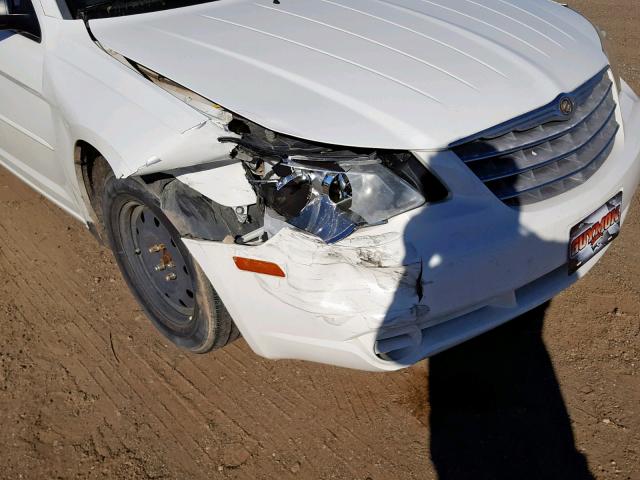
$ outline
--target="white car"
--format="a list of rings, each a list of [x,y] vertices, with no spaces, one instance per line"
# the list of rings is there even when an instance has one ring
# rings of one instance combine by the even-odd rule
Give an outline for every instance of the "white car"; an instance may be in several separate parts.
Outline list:
[[[640,178],[640,100],[609,65],[598,29],[576,12],[550,0],[216,0],[0,0],[0,163],[96,232],[113,250],[125,279],[157,328],[179,346],[198,353],[224,346],[242,334],[255,353],[271,358],[296,358],[373,371],[400,369],[482,333],[545,302],[585,274],[603,254],[620,229]]]

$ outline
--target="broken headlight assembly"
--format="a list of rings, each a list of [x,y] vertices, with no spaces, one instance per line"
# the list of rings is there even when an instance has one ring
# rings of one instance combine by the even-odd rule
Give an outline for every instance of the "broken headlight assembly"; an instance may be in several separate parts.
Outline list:
[[[229,126],[232,131],[236,129],[241,138],[223,138],[219,140],[238,143],[233,155],[244,162],[249,174],[249,179],[265,206],[265,230],[269,221],[285,222],[318,237],[327,243],[334,243],[348,236],[358,228],[384,223],[392,217],[416,208],[428,202],[445,198],[448,193],[442,184],[409,152],[382,152],[317,145],[271,132],[244,120],[235,120]]]
[[[272,234],[286,223],[312,234],[330,244],[346,237],[360,227],[380,224],[395,216],[430,202],[441,200],[448,196],[448,190],[411,153],[344,148],[313,143],[272,132],[250,121],[229,112],[220,106],[161,75],[114,52],[109,52],[119,61],[132,67],[152,82],[212,119],[236,136],[220,137],[219,141],[237,144],[231,155],[244,164],[248,180],[253,186],[264,208],[264,227],[258,230]]]
[[[266,203],[270,207],[290,224],[317,236],[329,244],[338,241],[349,235],[359,226],[380,224],[394,216],[420,206],[426,201],[422,194],[384,166],[379,158],[369,157],[321,165],[309,165],[313,160],[307,161],[293,157],[275,165],[269,178],[259,181],[257,185]]]

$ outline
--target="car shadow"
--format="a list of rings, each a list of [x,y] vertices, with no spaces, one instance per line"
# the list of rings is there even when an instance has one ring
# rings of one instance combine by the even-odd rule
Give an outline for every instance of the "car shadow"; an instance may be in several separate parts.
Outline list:
[[[580,480],[594,478],[588,468],[584,456],[576,449],[570,419],[552,363],[542,337],[544,318],[548,303],[492,331],[433,357],[429,360],[430,444],[431,457],[439,479],[532,479],[559,478]]]
[[[486,333],[429,358],[427,386],[431,459],[440,480],[461,479],[574,479],[592,479],[585,457],[576,449],[571,422],[553,366],[542,336],[548,302]],[[414,300],[406,289],[397,291],[378,334],[376,348],[387,358],[409,365],[416,360],[411,356],[416,344],[406,347],[409,340],[441,352],[451,335],[473,330],[482,325],[502,322],[505,309],[521,303],[535,305],[549,288],[560,289],[569,285],[568,240],[559,242],[540,237],[522,223],[522,209],[491,205],[491,194],[481,182],[475,189],[468,180],[469,170],[456,159],[441,153],[431,159],[434,171],[443,172],[442,180],[458,197],[455,202],[442,202],[415,215],[403,231],[405,266],[420,265]],[[407,330],[402,349],[383,349],[392,330],[401,328],[399,319],[409,311],[415,313],[421,331]],[[471,314],[451,314],[445,308],[452,305],[466,305]],[[513,292],[502,297],[486,300],[487,284],[495,291]],[[454,318],[438,324],[439,318]],[[407,286],[413,283],[412,277],[404,282]],[[408,316],[405,323],[413,328]],[[513,291],[514,284],[523,286]]]

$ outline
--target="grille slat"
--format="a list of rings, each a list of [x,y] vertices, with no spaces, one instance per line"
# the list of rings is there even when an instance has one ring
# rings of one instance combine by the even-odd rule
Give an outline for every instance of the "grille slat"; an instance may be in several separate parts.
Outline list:
[[[576,159],[569,158],[565,160],[565,165],[559,165],[556,164],[549,167],[549,171],[537,176],[537,184],[521,189],[512,189],[511,191],[498,193],[497,196],[502,200],[508,200],[528,192],[548,186],[554,182],[561,181],[580,173],[584,170],[592,166],[593,162],[598,162],[604,156],[605,158],[598,164],[598,168],[610,152],[613,146],[615,133],[608,140],[602,149],[600,149],[592,159],[585,164]],[[576,186],[589,178],[587,177],[575,185]],[[614,133],[618,130],[619,126],[615,126]]]
[[[560,137],[548,143],[549,145],[539,144],[535,147],[519,151],[517,158],[511,155],[500,157],[497,161],[489,162],[478,168],[472,168],[482,181],[487,182],[523,173],[569,156],[579,151],[591,142],[603,131],[615,123],[615,106],[609,113],[604,122],[600,121],[595,133],[586,128],[579,132],[571,132],[571,138]]]
[[[609,86],[605,94],[595,106],[594,110],[589,111],[586,115],[574,121],[569,120],[565,123],[559,122],[535,127],[530,130],[500,137],[482,142],[474,142],[464,146],[470,150],[465,152],[460,146],[457,151],[465,163],[475,162],[499,155],[505,155],[526,148],[530,148],[551,140],[558,138],[579,128],[597,112],[603,109],[615,108],[615,103],[611,94],[612,83],[609,81]]]
[[[611,152],[616,134],[619,128],[615,115],[616,107],[607,68],[573,92],[559,96],[557,100],[535,111],[472,137],[465,142],[453,145],[452,149],[498,198],[513,206],[524,205],[547,199],[560,194],[583,183],[599,168]],[[574,111],[568,116],[560,114],[560,98],[569,97],[574,102]],[[532,119],[541,123],[534,124]]]

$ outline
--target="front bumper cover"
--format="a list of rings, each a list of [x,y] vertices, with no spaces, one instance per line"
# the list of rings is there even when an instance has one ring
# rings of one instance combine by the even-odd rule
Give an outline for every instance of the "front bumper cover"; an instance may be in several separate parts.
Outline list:
[[[547,301],[586,273],[602,256],[604,250],[576,273],[568,275],[567,254],[570,228],[622,189],[624,218],[640,179],[640,100],[625,83],[620,94],[619,122],[624,125],[608,160],[587,183],[549,200],[516,210],[501,203],[451,152],[416,153],[454,192],[451,199],[397,216],[384,225],[362,229],[341,242],[329,246],[308,234],[286,228],[261,246],[249,246],[185,239],[186,245],[207,274],[248,343],[259,354],[269,358],[295,358],[372,371],[386,371],[402,368],[489,330]],[[242,256],[278,263],[286,273],[285,279],[238,271],[231,257]],[[404,346],[401,355],[385,360],[375,353]]]

